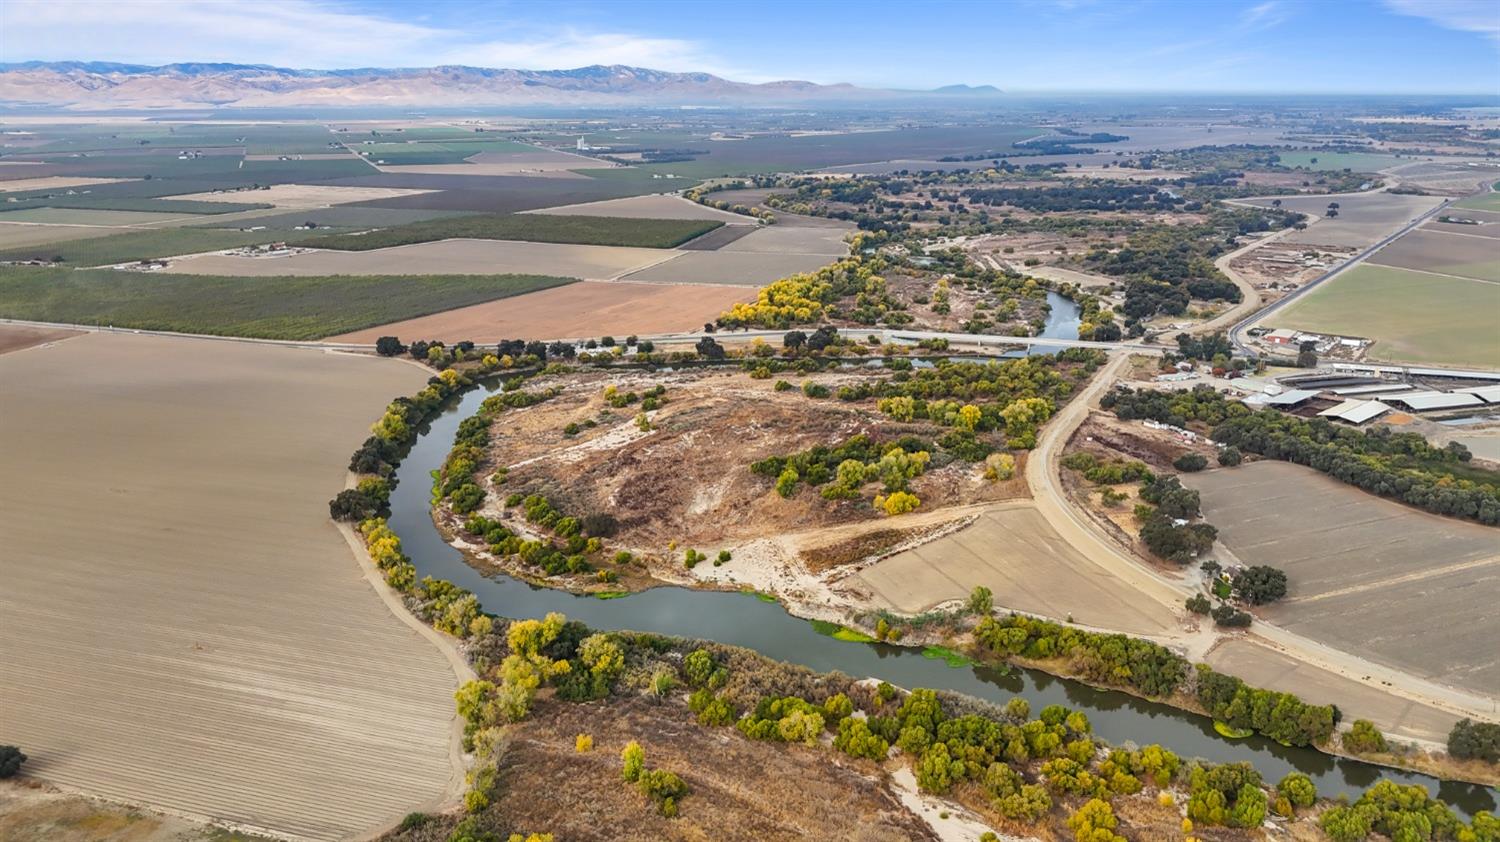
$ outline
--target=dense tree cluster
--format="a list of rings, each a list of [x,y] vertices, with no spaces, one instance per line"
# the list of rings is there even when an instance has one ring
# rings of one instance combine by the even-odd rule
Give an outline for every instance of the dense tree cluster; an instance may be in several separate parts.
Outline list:
[[[1335,711],[1331,706],[1306,704],[1294,695],[1250,687],[1238,678],[1217,673],[1206,665],[1200,664],[1196,668],[1196,695],[1199,702],[1214,718],[1238,729],[1250,729],[1286,744],[1299,746],[1325,743],[1331,735],[1336,722]]]
[[[1062,659],[1068,662],[1070,670],[1088,680],[1115,686],[1129,687],[1147,696],[1162,697],[1171,695],[1188,675],[1188,662],[1159,644],[1118,634],[1104,634],[1089,632],[1069,626],[1019,615],[984,619],[975,630],[976,641],[991,652],[1042,660]]]
[[[1146,464],[1137,460],[1125,460],[1114,458],[1102,458],[1087,451],[1076,451],[1065,456],[1060,460],[1063,467],[1080,472],[1086,480],[1097,485],[1111,485],[1139,481],[1150,481],[1154,479],[1154,475]]]
[[[1004,187],[972,188],[962,192],[972,203],[989,206],[1006,205],[1038,213],[1073,211],[1143,211],[1156,212],[1177,210],[1186,200],[1180,196],[1153,185],[1130,182],[1111,182],[1046,187],[1008,188]]]
[[[1283,570],[1263,565],[1246,567],[1232,578],[1232,586],[1236,596],[1254,605],[1260,605],[1278,601],[1287,594],[1287,577]]]
[[[1465,759],[1477,758],[1492,763],[1500,763],[1500,723],[1480,722],[1465,718],[1454,725],[1450,732],[1447,743],[1449,752],[1454,758]]]

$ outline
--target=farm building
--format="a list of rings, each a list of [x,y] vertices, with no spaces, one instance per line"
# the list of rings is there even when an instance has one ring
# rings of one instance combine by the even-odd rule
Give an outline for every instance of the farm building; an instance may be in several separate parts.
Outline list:
[[[1357,426],[1368,422],[1382,415],[1391,410],[1390,406],[1377,400],[1346,399],[1342,403],[1317,413],[1321,416],[1343,421]]]
[[[1335,388],[1330,391],[1342,397],[1350,396],[1379,394],[1383,395],[1414,390],[1414,387],[1408,384],[1396,383],[1378,384]]]
[[[1264,335],[1263,340],[1269,343],[1284,345],[1295,344],[1297,341],[1298,331],[1283,328],[1274,330]]]
[[[1457,392],[1475,395],[1488,404],[1500,404],[1500,385],[1491,385],[1493,386],[1467,387],[1455,390]]]
[[[1466,393],[1450,393],[1434,391],[1394,394],[1388,398],[1391,402],[1401,404],[1414,411],[1438,410],[1480,405],[1484,402],[1477,395]]]
[[[1267,406],[1282,409],[1296,407],[1317,396],[1319,392],[1315,390],[1299,389],[1295,389],[1273,395],[1266,394],[1254,395],[1244,401],[1247,405],[1258,406]]]

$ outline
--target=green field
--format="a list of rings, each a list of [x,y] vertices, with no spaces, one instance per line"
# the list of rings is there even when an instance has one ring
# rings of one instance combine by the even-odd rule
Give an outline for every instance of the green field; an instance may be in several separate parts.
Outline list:
[[[1413,160],[1409,158],[1398,158],[1394,155],[1354,152],[1301,151],[1278,151],[1281,166],[1295,168],[1299,167],[1315,171],[1335,171],[1347,169],[1357,172],[1375,172],[1391,166]]]
[[[359,251],[456,238],[505,240],[590,245],[671,248],[724,225],[719,221],[646,219],[532,214],[498,215],[487,214],[440,218],[363,233],[302,239],[298,244],[322,248]]]
[[[507,153],[537,152],[535,147],[503,139],[485,140],[474,140],[466,139],[449,141],[424,141],[408,143],[395,143],[351,144],[351,147],[371,161],[379,160],[388,165],[446,164],[462,163],[475,154],[486,152]]]
[[[41,260],[65,264],[71,267],[111,265],[154,258],[191,254],[286,240],[287,232],[283,230],[241,231],[236,230],[183,227],[139,230],[92,239],[72,240],[0,251],[0,260]]]
[[[52,198],[36,199],[0,204],[0,221],[4,221],[8,213],[35,208],[45,208],[125,211],[179,215],[215,215],[270,208],[274,206],[263,203],[238,203],[113,196],[60,196]]]
[[[107,270],[73,270],[44,267],[12,267],[0,269],[0,317],[77,324],[99,324],[130,328],[294,340],[310,340],[571,283],[574,279],[528,275],[268,277],[258,278],[158,274]]]
[[[1452,207],[1500,212],[1500,182],[1490,186],[1489,191],[1456,202]]]
[[[1500,285],[1441,277],[1388,267],[1361,265],[1325,283],[1273,319],[1275,326],[1376,339],[1368,355],[1373,360],[1500,368],[1500,341],[1495,340],[1494,317],[1500,310]]]

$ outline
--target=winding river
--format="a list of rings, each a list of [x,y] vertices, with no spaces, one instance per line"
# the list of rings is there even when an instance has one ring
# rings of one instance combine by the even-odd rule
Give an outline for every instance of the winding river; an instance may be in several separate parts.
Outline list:
[[[1496,790],[1333,757],[1311,749],[1289,748],[1259,736],[1234,741],[1218,736],[1207,718],[1115,691],[1101,690],[1034,670],[977,666],[949,667],[944,660],[927,658],[918,650],[883,644],[848,643],[817,633],[811,624],[754,595],[662,587],[618,599],[602,600],[534,586],[502,574],[481,575],[442,537],[430,518],[430,472],[441,466],[461,421],[499,386],[493,382],[465,394],[424,430],[397,472],[400,481],[392,496],[390,521],[419,575],[447,579],[477,594],[486,612],[513,618],[537,618],[556,610],[598,629],[628,629],[712,640],[753,649],[767,656],[820,671],[839,671],[852,676],[879,678],[904,687],[944,688],[1002,704],[1013,696],[1024,696],[1036,711],[1051,703],[1086,712],[1097,734],[1112,743],[1161,744],[1186,757],[1200,757],[1214,762],[1251,761],[1272,784],[1294,768],[1312,776],[1322,796],[1355,796],[1382,777],[1426,786],[1461,814],[1496,809]],[[1077,311],[1070,301],[1057,296],[1045,335],[1063,337],[1070,328],[1076,337]]]

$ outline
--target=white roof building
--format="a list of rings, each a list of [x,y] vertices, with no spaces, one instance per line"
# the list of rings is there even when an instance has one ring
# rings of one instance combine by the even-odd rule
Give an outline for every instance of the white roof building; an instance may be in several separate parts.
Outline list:
[[[1434,391],[1405,393],[1388,396],[1388,400],[1402,404],[1415,411],[1435,410],[1480,405],[1484,403],[1479,396],[1467,393],[1449,393]]]
[[[1477,396],[1486,403],[1491,404],[1500,403],[1500,385],[1491,385],[1493,386],[1470,387],[1454,390],[1458,392],[1472,394]]]
[[[1368,400],[1348,399],[1338,405],[1319,412],[1320,416],[1335,418],[1356,425],[1361,425],[1391,410],[1391,407],[1377,400]]]

